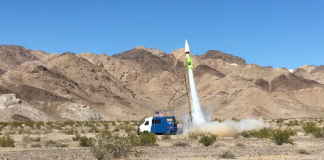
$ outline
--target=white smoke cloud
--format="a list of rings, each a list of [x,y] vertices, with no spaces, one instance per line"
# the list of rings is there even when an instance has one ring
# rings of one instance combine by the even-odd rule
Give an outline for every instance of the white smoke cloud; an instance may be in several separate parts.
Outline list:
[[[200,105],[199,99],[197,93],[194,81],[194,77],[191,69],[189,69],[189,78],[191,93],[192,104],[191,109],[192,119],[192,123],[191,123],[189,114],[186,114],[181,118],[183,126],[183,133],[186,134],[189,132],[209,132],[215,134],[219,136],[230,137],[235,136],[244,130],[251,130],[255,129],[258,130],[264,128],[270,127],[269,122],[265,123],[262,118],[257,119],[251,118],[242,119],[238,122],[230,119],[228,119],[222,122],[215,121],[213,122],[211,118],[213,113],[213,108],[211,105],[207,107],[203,108]]]

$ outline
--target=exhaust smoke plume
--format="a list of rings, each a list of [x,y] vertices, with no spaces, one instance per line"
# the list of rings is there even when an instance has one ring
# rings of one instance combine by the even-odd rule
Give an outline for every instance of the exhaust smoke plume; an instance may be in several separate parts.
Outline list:
[[[190,118],[189,114],[182,117],[183,131],[184,134],[191,132],[210,132],[219,136],[226,136],[228,137],[235,136],[244,130],[251,130],[255,129],[257,130],[261,129],[265,127],[270,127],[270,123],[265,123],[262,118],[257,119],[249,118],[244,119],[238,122],[230,119],[226,120],[222,122],[214,121],[211,120],[211,116],[213,112],[212,106],[210,106],[204,110],[200,105],[199,99],[197,93],[193,74],[192,69],[189,69],[189,78],[191,93],[192,104],[191,108],[192,118],[192,123],[190,123]]]

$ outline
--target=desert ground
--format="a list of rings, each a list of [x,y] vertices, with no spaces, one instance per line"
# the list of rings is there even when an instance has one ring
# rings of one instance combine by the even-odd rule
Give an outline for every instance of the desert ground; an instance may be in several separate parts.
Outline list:
[[[213,142],[207,146],[200,142],[204,134],[192,133],[184,135],[180,134],[174,135],[156,135],[156,143],[148,143],[130,147],[140,152],[138,157],[131,154],[125,159],[166,159],[179,159],[240,159],[289,159],[293,160],[300,159],[324,159],[324,130],[322,127],[323,119],[291,119],[281,120],[268,120],[271,124],[270,130],[278,129],[282,130],[290,128],[296,134],[288,136],[292,143],[286,143],[278,144],[264,132],[258,135],[251,132],[242,133],[234,137],[221,137],[217,136]],[[0,159],[13,160],[96,160],[96,153],[92,151],[93,146],[87,144],[86,140],[82,142],[81,137],[92,138],[96,139],[96,135],[104,131],[120,135],[124,135],[128,132],[136,133],[139,122],[135,121],[100,121],[80,122],[66,121],[64,122],[13,122],[1,123]],[[10,140],[4,140],[5,135],[10,135],[13,141],[14,146],[10,146]],[[285,135],[280,135],[280,139],[284,139]],[[112,152],[112,150],[105,150],[105,152]],[[142,135],[133,134],[138,137]],[[310,125],[315,123],[315,126]]]

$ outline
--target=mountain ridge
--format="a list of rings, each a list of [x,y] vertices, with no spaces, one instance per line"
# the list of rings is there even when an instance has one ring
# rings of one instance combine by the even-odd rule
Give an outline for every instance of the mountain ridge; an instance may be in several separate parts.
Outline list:
[[[180,96],[186,93],[185,86],[180,87],[187,73],[185,66],[184,49],[180,48],[168,54],[160,50],[139,46],[115,55],[97,54],[87,52],[76,54],[71,52],[49,54],[41,50],[30,50],[21,46],[9,45],[0,45],[0,52],[7,55],[0,58],[0,63],[7,64],[0,66],[0,94],[5,97],[10,97],[14,94],[26,105],[41,113],[44,117],[35,118],[36,112],[27,110],[23,116],[8,106],[4,107],[2,113],[9,112],[12,116],[7,116],[6,121],[15,121],[21,117],[33,120],[114,120],[118,119],[137,120],[147,116],[152,116],[157,109],[174,108],[177,117],[183,112],[188,112],[188,98]],[[320,97],[323,92],[324,73],[321,72],[321,66],[303,66],[291,72],[284,68],[263,67],[253,63],[247,64],[243,58],[215,50],[208,50],[204,55],[192,55],[194,66],[195,81],[202,106],[212,105],[214,109],[213,117],[224,118],[230,118],[234,116],[238,118],[255,117],[261,116],[267,118],[284,118],[317,117],[322,116],[324,101],[313,101],[312,97]],[[181,88],[174,98],[180,97],[177,101],[167,104],[179,87]],[[5,98],[0,104],[11,104],[9,98]],[[18,108],[23,105],[14,103],[11,107]],[[308,108],[301,111],[300,108]],[[69,114],[64,113],[69,110]]]

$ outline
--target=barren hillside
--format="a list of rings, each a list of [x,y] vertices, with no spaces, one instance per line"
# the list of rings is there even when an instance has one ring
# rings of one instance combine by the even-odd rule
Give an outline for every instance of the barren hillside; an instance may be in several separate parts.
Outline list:
[[[137,47],[124,52],[110,56],[104,54],[84,53],[76,54],[69,52],[61,54],[52,54],[39,50],[32,51],[23,47],[11,45],[0,45],[0,93],[2,97],[0,101],[2,121],[25,120],[110,120],[117,119],[138,120],[144,117],[153,115],[156,109],[174,108],[176,117],[188,111],[188,99],[183,95],[187,92],[184,84],[180,87],[188,73],[185,67],[185,56],[183,47],[168,54],[156,49]],[[324,91],[324,77],[323,66],[304,66],[291,72],[284,68],[263,67],[256,64],[246,64],[245,59],[215,50],[209,50],[205,54],[198,56],[193,55],[194,70],[195,80],[201,104],[205,106],[212,105],[214,110],[213,118],[230,118],[235,117],[239,118],[250,117],[281,118],[318,117],[323,115],[324,103],[320,98]],[[180,86],[179,92],[174,97],[179,100],[168,104],[171,98]]]

